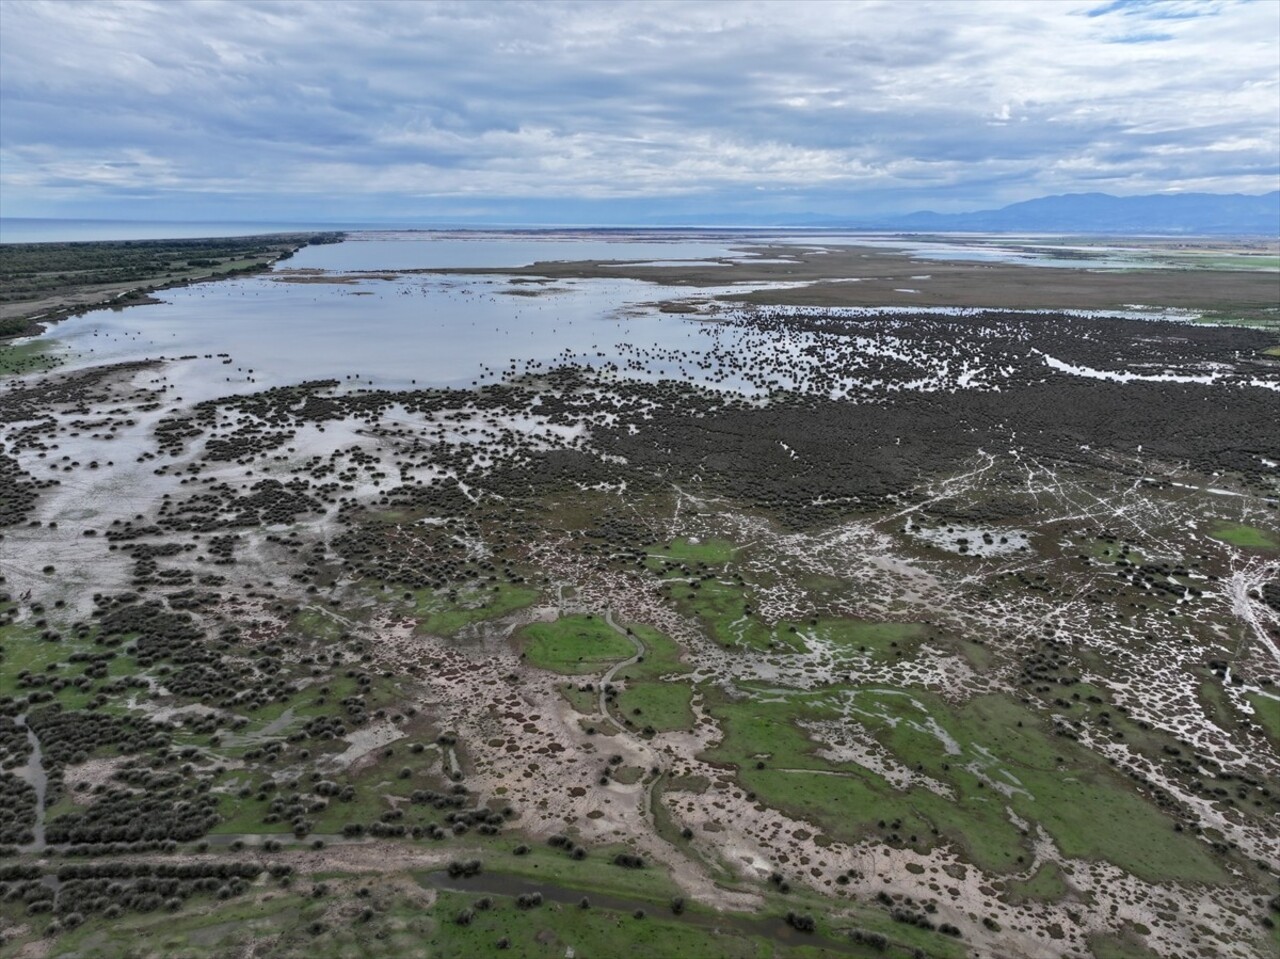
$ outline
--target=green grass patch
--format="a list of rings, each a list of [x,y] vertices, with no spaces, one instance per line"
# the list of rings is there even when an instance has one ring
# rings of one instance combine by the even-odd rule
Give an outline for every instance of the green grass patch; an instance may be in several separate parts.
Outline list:
[[[1159,959],[1159,954],[1146,946],[1139,934],[1131,929],[1124,929],[1120,935],[1101,935],[1090,937],[1089,942],[1091,953],[1096,959]]]
[[[629,915],[605,909],[580,910],[556,904],[529,910],[517,909],[511,897],[496,897],[496,908],[476,914],[475,920],[463,927],[452,919],[478,897],[459,893],[442,892],[434,910],[437,924],[424,944],[428,957],[479,956],[494,951],[497,940],[506,939],[511,946],[502,954],[521,957],[563,957],[571,948],[575,954],[620,957],[654,957],[660,955],[708,955],[709,937],[698,928],[666,918],[635,919]],[[746,950],[723,954],[746,957],[760,954],[750,945]]]
[[[811,959],[832,955],[831,940],[841,935],[820,913],[818,933],[810,936],[797,936],[785,942],[765,934],[771,925],[767,919],[714,915],[695,908],[678,917],[671,913],[668,903],[652,904],[639,919],[631,909],[596,905],[586,911],[568,903],[546,902],[535,909],[519,910],[511,896],[493,896],[493,909],[478,911],[465,927],[454,921],[458,913],[472,906],[478,895],[443,891],[433,911],[437,925],[425,942],[427,957],[479,956],[494,952],[497,940],[506,938],[510,946],[499,955],[533,959],[543,957],[558,959],[569,954],[627,959],[674,959],[694,956],[721,959]],[[836,954],[857,957],[882,956],[886,954],[842,942]]]
[[[694,721],[691,705],[693,690],[689,684],[662,678],[689,674],[690,668],[680,660],[681,649],[673,640],[651,627],[630,623],[627,628],[643,645],[645,651],[642,660],[619,672],[618,678],[626,681],[627,687],[618,696],[617,705],[620,712],[641,728],[649,726],[658,732],[692,728]]]
[[[102,647],[93,647],[92,638],[82,641],[66,635],[58,643],[43,640],[36,628],[26,623],[14,623],[0,627],[0,696],[25,697],[37,690],[56,692],[56,700],[68,708],[81,708],[92,696],[96,682],[87,690],[71,686],[70,682],[82,676],[90,664],[67,662],[73,653],[87,649],[102,653]],[[119,675],[122,670],[131,674],[138,671],[132,661],[121,654],[109,664],[109,676]],[[19,674],[25,671],[44,677],[42,685],[19,685]],[[52,684],[59,680],[66,684],[60,691],[55,691]],[[48,668],[57,663],[55,670]]]
[[[934,843],[933,830],[963,848],[980,868],[1004,872],[1016,869],[1029,852],[1029,839],[1010,823],[1006,808],[1047,830],[1067,856],[1107,860],[1147,880],[1222,881],[1222,873],[1199,843],[1173,831],[1173,822],[1131,790],[1100,758],[1067,739],[1055,738],[1037,716],[1005,697],[983,696],[955,709],[927,692],[856,688],[784,695],[772,692],[743,700],[709,698],[709,708],[721,722],[726,737],[706,758],[737,765],[739,781],[764,803],[816,822],[833,837],[853,841],[869,836],[923,850]],[[898,789],[883,775],[852,763],[837,763],[817,756],[820,747],[798,723],[827,721],[834,726],[857,722],[891,754],[899,770],[920,773],[951,791],[945,796],[920,786]]]
[[[656,681],[642,681],[628,686],[618,695],[617,702],[619,713],[633,722],[637,728],[651,727],[658,732],[693,728],[694,717],[691,707],[693,689],[688,683]]]
[[[0,663],[5,667],[0,676],[0,683],[7,681],[23,669],[34,671],[43,670],[48,663],[60,661],[77,647],[61,643],[52,643],[42,640],[34,627],[21,622],[0,626]],[[11,607],[12,603],[0,606],[0,614]]]
[[[1145,563],[1152,559],[1133,547],[1125,543],[1108,541],[1101,539],[1090,539],[1086,542],[1072,544],[1071,549],[1092,557],[1112,566],[1118,560],[1123,559],[1135,564]]]
[[[644,648],[643,660],[627,668],[623,674],[636,679],[656,679],[672,674],[684,675],[690,672],[690,668],[681,661],[681,647],[664,634],[653,628],[642,624],[626,624],[626,628],[641,642]]]
[[[1220,271],[1280,271],[1280,257],[1268,254],[1190,253],[1180,253],[1172,255],[1156,255],[1152,258],[1159,262],[1168,262],[1179,267],[1196,269]]]
[[[733,544],[725,540],[715,538],[695,541],[683,538],[674,540],[669,544],[650,547],[650,564],[656,566],[664,560],[689,564],[703,564],[707,566],[721,566],[730,561],[736,549]]]
[[[558,688],[560,693],[578,714],[589,716],[598,714],[599,696],[598,691],[580,689],[578,685],[573,683],[561,684]]]
[[[1262,351],[1263,355],[1271,357],[1280,357],[1280,344]]]
[[[248,785],[252,784],[252,777],[245,776],[237,777],[233,776],[224,783],[234,791],[219,796],[218,812],[223,821],[210,830],[210,835],[284,834],[290,832],[288,823],[265,824],[262,819],[268,814],[269,800],[258,801],[255,794],[242,798],[235,790],[241,784]]]
[[[293,627],[310,638],[330,642],[335,642],[339,640],[344,630],[342,623],[321,609],[314,607],[308,607],[301,610],[294,618]]]
[[[589,615],[565,616],[552,623],[535,623],[522,628],[519,635],[527,661],[540,668],[566,675],[600,673],[613,663],[630,658],[634,653],[634,647],[630,641],[616,632],[601,618]]]
[[[1217,677],[1201,682],[1197,690],[1199,702],[1210,719],[1223,730],[1236,730],[1239,724],[1239,716],[1228,699],[1225,691]]]
[[[420,619],[419,628],[430,635],[452,636],[466,626],[507,615],[534,603],[540,594],[536,589],[507,583],[497,583],[490,585],[471,585],[450,590],[422,590],[415,595],[414,612]]]
[[[924,636],[925,628],[918,623],[875,622],[847,619],[821,619],[815,624],[797,625],[797,634],[809,644],[815,643],[835,648],[836,652],[851,656],[864,656],[879,660],[904,657]]]
[[[980,805],[969,800],[988,799],[987,805],[1009,804],[1019,816],[1042,825],[1068,857],[1105,859],[1146,880],[1222,881],[1224,875],[1198,842],[1173,831],[1173,823],[1153,805],[1142,799],[1096,755],[1071,741],[1051,736],[1042,722],[1018,704],[1003,696],[984,696],[972,700],[953,712],[939,701],[927,702],[930,717],[949,732],[960,748],[960,757],[948,757],[932,735],[906,722],[884,731],[885,740],[909,766],[915,761],[940,778],[963,764],[964,769],[952,777],[965,809]],[[984,773],[988,785],[974,791],[972,768]],[[1012,787],[1012,795],[995,797],[994,784]]]
[[[56,340],[36,339],[25,343],[13,345],[0,345],[0,376],[19,375],[50,370],[62,364],[63,359],[53,352]]]
[[[1280,319],[1275,308],[1265,308],[1252,304],[1240,304],[1234,307],[1227,305],[1220,309],[1202,311],[1198,316],[1188,317],[1193,322],[1256,329],[1280,333]]]
[[[622,869],[610,863],[614,854],[627,848],[622,846],[591,847],[586,860],[576,861],[551,848],[536,844],[528,855],[484,853],[484,872],[471,892],[440,891],[440,901],[448,908],[433,911],[445,923],[485,894],[493,899],[496,907],[487,913],[479,909],[471,925],[448,931],[450,935],[473,929],[484,919],[540,919],[539,931],[562,928],[573,936],[555,939],[556,950],[544,954],[560,957],[570,945],[579,956],[644,955],[656,958],[694,956],[718,957],[739,955],[809,959],[830,955],[831,939],[841,941],[840,954],[867,957],[899,954],[862,951],[842,936],[845,929],[855,926],[885,933],[890,941],[909,948],[918,945],[937,959],[958,959],[965,954],[963,945],[939,935],[896,924],[876,908],[854,919],[828,920],[829,899],[797,889],[783,901],[770,901],[758,915],[711,912],[689,898],[686,912],[677,918],[669,910],[671,898],[682,893],[656,864],[640,870]],[[585,938],[581,924],[594,915],[609,918],[603,932],[637,938],[645,950],[630,953],[627,946]],[[818,920],[818,931],[813,936],[777,935],[784,928],[779,918],[789,909],[812,913]],[[544,905],[526,912],[511,909],[517,889],[511,888],[513,878],[527,881],[545,894]],[[492,939],[508,936],[511,946],[509,954],[538,956],[543,952],[519,953],[521,927],[509,923],[492,928]],[[436,944],[457,949],[440,955],[472,955],[463,941],[441,940]],[[751,951],[739,953],[729,947],[735,940],[751,944]],[[580,896],[590,898],[593,908],[584,911],[576,906]],[[649,939],[649,933],[668,922],[675,930],[662,927],[661,934]],[[645,918],[637,921],[632,914],[635,908],[645,909]],[[419,881],[430,887],[430,880],[424,875]],[[488,954],[489,942],[478,954]]]
[[[662,866],[651,863],[648,868],[636,870],[622,868],[613,864],[612,859],[618,852],[635,852],[622,844],[591,845],[587,847],[587,858],[574,861],[562,851],[534,842],[528,855],[516,856],[512,851],[520,841],[513,835],[501,835],[491,840],[491,849],[482,853],[486,872],[504,873],[554,885],[588,895],[597,893],[619,897],[643,899],[652,902],[664,902],[681,892]]]
[[[1280,743],[1280,702],[1274,698],[1260,693],[1251,693],[1246,695],[1246,699],[1254,708],[1253,718],[1264,730],[1273,742]]]
[[[1225,524],[1217,527],[1210,533],[1212,537],[1239,547],[1276,549],[1280,547],[1280,543],[1271,535],[1255,527],[1243,524]]]
[[[1059,901],[1068,894],[1068,888],[1062,870],[1056,863],[1046,862],[1039,867],[1033,875],[1026,880],[1011,880],[1005,885],[1010,899],[1015,903],[1030,900],[1050,901],[1054,902]]]
[[[879,659],[903,656],[923,638],[926,630],[920,624],[825,618],[807,621],[766,623],[755,613],[756,605],[747,586],[720,580],[706,580],[696,583],[686,583],[675,577],[668,580],[668,589],[681,611],[702,621],[712,639],[723,647],[742,647],[759,651],[804,652],[812,645],[825,645],[851,658],[863,656]]]
[[[203,275],[202,270],[207,270],[214,274],[221,274],[244,269],[263,265],[266,261],[260,258],[245,258],[233,260],[219,264],[211,269],[207,268],[202,268],[194,271],[196,275]]]
[[[657,959],[661,957],[714,956],[726,959],[754,959],[768,955],[764,943],[743,935],[724,935],[651,907],[643,918],[636,919],[631,912],[600,907],[583,910],[567,904],[547,903],[534,909],[518,910],[513,897],[495,896],[492,909],[477,912],[467,926],[457,924],[455,916],[472,906],[479,895],[442,891],[434,908],[435,927],[423,943],[426,957],[480,956],[492,953],[510,957],[559,959],[565,955],[606,956],[621,959]],[[498,954],[495,945],[500,938],[508,941],[508,948]]]
[[[755,609],[744,587],[715,580],[706,580],[696,586],[679,582],[670,583],[671,591],[680,610],[701,620],[713,640],[725,647],[739,646],[757,650],[766,650],[775,639],[774,632],[748,610]],[[798,640],[791,639],[793,646],[798,644]]]
[[[309,718],[341,712],[340,701],[358,693],[363,694],[370,711],[395,698],[389,688],[390,682],[381,676],[368,687],[360,687],[355,678],[347,676],[343,670],[305,687],[286,699],[277,699],[255,708],[239,710],[250,723],[227,739],[233,743],[238,738],[244,740],[255,740],[264,736],[271,738],[284,738]]]

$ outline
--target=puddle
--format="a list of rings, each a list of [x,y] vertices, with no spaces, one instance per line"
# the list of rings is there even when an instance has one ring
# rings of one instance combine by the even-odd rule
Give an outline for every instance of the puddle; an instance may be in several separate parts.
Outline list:
[[[950,525],[931,527],[923,527],[909,521],[903,529],[907,535],[933,546],[956,554],[986,557],[1006,555],[1026,549],[1029,545],[1029,533],[1023,530],[992,527]]]

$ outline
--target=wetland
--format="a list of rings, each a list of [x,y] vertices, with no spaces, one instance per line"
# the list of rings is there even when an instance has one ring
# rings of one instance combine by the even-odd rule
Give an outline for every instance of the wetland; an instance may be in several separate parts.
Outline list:
[[[251,238],[214,254],[226,276],[125,277],[136,251],[0,249],[14,332],[55,306],[45,331],[0,342],[0,928],[0,956],[522,956],[1265,957],[1280,947],[1280,428],[1280,280],[1272,244],[762,234],[587,231],[576,233],[379,233]],[[112,305],[18,284],[19,263],[91,253]]]

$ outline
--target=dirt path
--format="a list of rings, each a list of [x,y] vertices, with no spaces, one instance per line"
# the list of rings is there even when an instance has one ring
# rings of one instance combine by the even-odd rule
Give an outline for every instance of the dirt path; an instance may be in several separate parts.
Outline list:
[[[635,653],[630,659],[617,663],[606,672],[601,680],[599,690],[599,707],[602,715],[611,719],[606,700],[606,689],[620,670],[636,664],[644,654],[644,647],[641,642],[624,628],[615,623],[612,617],[612,610],[606,608],[604,615],[605,622],[612,629],[631,643],[635,649]],[[621,731],[626,725],[619,720],[614,720]]]
[[[14,717],[14,724],[25,730],[31,752],[25,765],[14,772],[18,777],[32,786],[35,792],[35,821],[33,825],[33,841],[29,844],[19,847],[21,852],[42,852],[46,847],[45,820],[46,812],[45,807],[47,788],[47,774],[44,767],[41,746],[37,735],[26,722],[26,713]]]

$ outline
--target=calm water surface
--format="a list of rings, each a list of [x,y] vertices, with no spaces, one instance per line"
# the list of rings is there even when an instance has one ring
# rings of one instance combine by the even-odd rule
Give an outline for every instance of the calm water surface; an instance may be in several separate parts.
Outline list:
[[[570,359],[600,366],[619,361],[634,347],[699,354],[716,337],[733,334],[700,320],[658,312],[656,304],[674,298],[713,295],[721,290],[690,290],[625,279],[569,280],[546,284],[513,283],[505,274],[466,276],[407,275],[395,280],[366,279],[347,283],[291,283],[271,273],[162,291],[160,304],[97,310],[61,322],[48,331],[73,368],[127,360],[196,355],[179,370],[186,401],[316,379],[336,379],[356,387],[464,386]],[[658,246],[667,257],[695,259],[709,254],[706,242],[676,243],[490,239],[427,239],[407,234],[402,238],[358,238],[339,244],[305,248],[284,266],[334,271],[531,262],[550,250],[574,258],[599,257],[604,246],[622,256],[648,256]],[[679,374],[680,362],[650,364],[649,375]]]
[[[160,292],[161,304],[93,311],[57,324],[48,333],[74,368],[106,362],[195,355],[175,370],[187,401],[315,379],[336,379],[353,387],[465,386],[568,361],[618,367],[628,375],[667,376],[711,383],[710,373],[696,363],[715,343],[732,348],[740,332],[698,319],[657,312],[659,302],[693,296],[707,298],[741,287],[675,288],[629,279],[580,279],[541,284],[516,282],[501,270],[538,261],[608,259],[665,262],[732,256],[745,245],[783,241],[808,246],[846,242],[901,248],[901,239],[814,233],[733,235],[722,233],[437,233],[383,231],[353,234],[343,243],[306,247],[285,263],[284,268],[323,270],[329,273],[459,267],[493,269],[492,274],[461,276],[410,274],[391,280],[365,279],[341,283],[290,283],[271,273]],[[910,252],[944,258],[985,252],[943,243],[919,243]],[[646,353],[644,373],[625,363],[639,351]],[[987,248],[990,258],[1013,255],[1012,249]]]
[[[131,221],[100,219],[59,219],[2,217],[0,221],[0,243],[88,242],[94,241],[181,239],[252,236],[270,233],[307,233],[352,229],[352,225],[304,223],[286,221],[231,222],[225,221]]]
[[[759,236],[710,238],[703,236],[613,236],[598,233],[562,234],[444,233],[426,234],[409,232],[397,233],[374,232],[353,234],[343,243],[302,248],[287,265],[296,268],[318,268],[335,271],[388,270],[423,268],[513,268],[546,261],[598,260],[692,260],[735,255],[735,248],[764,241]]]

